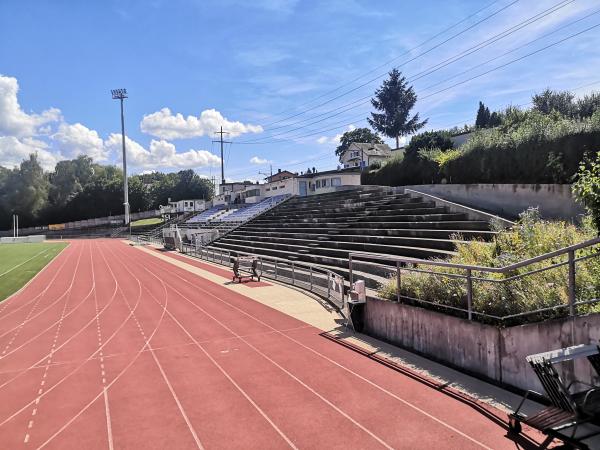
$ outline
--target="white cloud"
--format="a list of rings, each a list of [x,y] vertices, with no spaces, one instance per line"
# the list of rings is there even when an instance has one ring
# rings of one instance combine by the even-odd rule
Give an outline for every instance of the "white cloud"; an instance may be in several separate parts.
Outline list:
[[[53,140],[60,144],[60,148],[65,151],[68,156],[72,158],[82,154],[92,157],[96,161],[107,161],[108,152],[102,140],[96,131],[90,129],[79,123],[73,125],[62,123],[56,133],[51,136]]]
[[[0,75],[0,135],[13,136],[18,138],[35,136],[39,132],[39,128],[44,125],[61,119],[60,109],[51,108],[39,114],[27,114],[21,108],[18,102],[17,96],[19,89],[18,82],[16,78]]]
[[[222,114],[214,109],[204,110],[198,117],[190,115],[185,117],[180,113],[173,115],[169,108],[162,108],[161,110],[144,116],[140,124],[141,130],[145,133],[164,139],[179,139],[192,138],[206,135],[210,135],[220,130],[221,125],[226,132],[230,132],[229,137],[235,137],[247,133],[261,133],[264,129],[258,125],[244,124],[238,121],[232,122],[223,117]]]
[[[344,133],[341,133],[334,136],[327,137],[329,136],[323,136],[319,137],[316,141],[317,143],[322,145],[327,144],[331,144],[338,145],[343,134]],[[352,131],[356,129],[356,126],[352,125],[349,125],[346,131]]]
[[[13,136],[0,136],[0,165],[9,168],[17,166],[32,153],[37,153],[40,164],[45,170],[53,170],[56,164],[63,157],[58,153],[53,153],[48,150],[48,145],[44,142],[31,138],[27,138],[19,139]]]
[[[144,169],[173,168],[198,168],[212,166],[218,166],[221,162],[220,158],[206,150],[195,150],[191,149],[187,151],[178,153],[174,144],[163,140],[152,140],[148,149],[127,137],[126,138],[126,143],[128,162],[133,166]],[[121,151],[121,134],[112,133],[105,142],[106,150],[113,151],[120,160]]]
[[[269,163],[270,161],[266,159],[258,157],[259,156],[253,156],[249,161],[251,164],[260,165]]]

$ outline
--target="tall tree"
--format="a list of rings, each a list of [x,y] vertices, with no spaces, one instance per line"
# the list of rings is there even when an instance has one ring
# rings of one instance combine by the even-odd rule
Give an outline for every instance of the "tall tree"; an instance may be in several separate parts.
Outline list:
[[[483,102],[479,101],[479,106],[477,112],[475,124],[476,128],[484,128],[487,122],[486,120],[485,113],[485,106]]]
[[[367,128],[357,128],[350,131],[345,132],[341,137],[339,146],[335,149],[335,154],[339,156],[353,143],[371,143],[382,144],[383,142],[380,136],[376,133]]]
[[[550,89],[546,89],[540,94],[536,94],[532,97],[533,109],[545,114],[549,114],[554,111],[556,111],[564,116],[569,117],[573,115],[575,108],[573,100],[575,95],[568,91],[554,91]]]
[[[389,78],[383,81],[382,86],[375,91],[375,97],[371,99],[372,106],[382,113],[371,113],[372,117],[368,119],[370,125],[377,131],[387,136],[396,140],[396,148],[399,148],[399,138],[416,132],[426,124],[428,120],[420,121],[419,114],[417,113],[410,117],[411,112],[417,100],[417,97],[412,86],[409,86],[407,80],[396,68],[389,72]]]

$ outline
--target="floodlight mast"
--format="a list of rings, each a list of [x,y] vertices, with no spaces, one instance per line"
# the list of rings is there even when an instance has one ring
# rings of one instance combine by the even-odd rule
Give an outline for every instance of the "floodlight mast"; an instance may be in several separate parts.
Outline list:
[[[128,196],[127,164],[126,159],[126,147],[124,123],[124,112],[123,99],[128,98],[126,89],[115,89],[111,90],[112,98],[120,100],[121,119],[122,137],[122,153],[123,169],[124,209],[124,214],[125,218],[124,222],[125,226],[130,224],[130,220]]]

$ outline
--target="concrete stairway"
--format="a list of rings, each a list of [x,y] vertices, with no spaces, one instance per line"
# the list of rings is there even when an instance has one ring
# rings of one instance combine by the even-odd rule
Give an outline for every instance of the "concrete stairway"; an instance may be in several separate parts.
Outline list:
[[[236,252],[241,251],[318,264],[326,267],[348,278],[348,256],[350,252],[362,252],[423,258],[445,258],[453,253],[455,242],[450,237],[459,231],[465,239],[480,238],[488,239],[493,235],[486,221],[469,219],[466,213],[450,212],[446,206],[438,206],[434,202],[415,195],[397,193],[389,187],[366,187],[360,190],[342,191],[306,197],[296,197],[258,217],[215,241],[211,246]],[[355,268],[358,277],[366,281],[368,287],[375,288],[391,272],[386,264],[362,266],[358,263]]]

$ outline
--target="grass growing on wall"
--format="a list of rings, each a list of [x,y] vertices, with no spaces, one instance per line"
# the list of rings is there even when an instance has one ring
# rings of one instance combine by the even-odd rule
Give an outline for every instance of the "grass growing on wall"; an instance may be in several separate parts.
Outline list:
[[[588,218],[580,228],[565,222],[540,220],[537,210],[531,209],[522,215],[514,229],[499,231],[493,243],[476,240],[457,243],[456,255],[448,259],[449,263],[493,267],[502,267],[596,237],[596,231]],[[568,266],[562,266],[505,283],[474,282],[473,306],[475,311],[498,316],[505,316],[568,303]],[[402,271],[401,295],[455,307],[466,308],[466,280],[414,272]],[[600,256],[577,263],[576,281],[578,301],[600,297]],[[517,270],[509,274],[472,273],[475,276],[496,279],[500,279],[541,268],[566,259],[562,257],[550,262],[546,261]],[[520,323],[567,315],[568,307],[556,311],[518,319],[511,323]],[[394,279],[380,288],[380,296],[392,300],[396,298],[396,284]],[[600,311],[600,306],[579,307],[580,312]],[[450,274],[464,274],[463,270],[435,268]],[[597,250],[579,250],[577,258]],[[455,235],[456,240],[462,240],[460,235]]]

